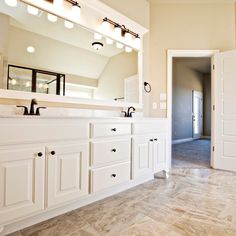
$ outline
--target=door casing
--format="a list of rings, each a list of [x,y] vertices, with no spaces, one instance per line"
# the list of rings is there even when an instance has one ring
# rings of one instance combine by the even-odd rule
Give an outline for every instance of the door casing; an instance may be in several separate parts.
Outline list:
[[[173,69],[173,58],[183,57],[194,58],[201,58],[199,57],[211,58],[211,90],[212,88],[211,95],[212,100],[211,103],[211,114],[212,112],[211,119],[211,128],[212,132],[211,137],[211,149],[212,151],[214,146],[214,142],[215,118],[214,109],[213,109],[215,102],[215,98],[214,67],[214,55],[220,51],[218,50],[167,50],[167,119],[168,123],[167,142],[167,155],[168,169],[171,169],[172,155],[172,101]],[[214,152],[211,151],[211,167],[214,168]]]

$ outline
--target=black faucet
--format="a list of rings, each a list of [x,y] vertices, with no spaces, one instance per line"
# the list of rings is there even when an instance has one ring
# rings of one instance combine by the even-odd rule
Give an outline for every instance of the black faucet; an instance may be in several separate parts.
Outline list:
[[[127,111],[126,113],[126,111],[122,111],[125,115],[125,117],[129,117],[132,118],[133,112],[134,114],[136,109],[133,107],[129,107]],[[131,111],[132,108],[132,113]]]
[[[24,108],[24,112],[23,115],[31,115],[40,116],[40,109],[46,109],[46,107],[37,107],[36,112],[35,109],[35,105],[38,105],[38,103],[36,99],[32,99],[31,101],[30,108],[30,112],[29,112],[27,107],[25,106],[16,106],[19,107]]]

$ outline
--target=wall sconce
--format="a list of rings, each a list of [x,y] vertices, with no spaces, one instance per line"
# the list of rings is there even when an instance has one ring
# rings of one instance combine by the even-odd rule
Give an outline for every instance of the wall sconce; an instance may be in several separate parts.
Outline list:
[[[106,18],[103,19],[102,26],[103,31],[107,32],[110,30],[111,24],[114,28],[114,33],[115,37],[119,38],[124,37],[126,41],[128,44],[132,44],[133,43],[135,48],[140,48],[141,44],[141,40],[138,34],[126,28],[125,25],[121,25],[111,20],[106,17]],[[129,48],[128,51],[130,51]]]

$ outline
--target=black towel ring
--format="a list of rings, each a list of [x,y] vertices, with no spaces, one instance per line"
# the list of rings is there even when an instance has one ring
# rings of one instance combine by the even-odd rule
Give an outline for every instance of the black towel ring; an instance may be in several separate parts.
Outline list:
[[[152,89],[151,86],[148,82],[144,82],[144,88],[145,92],[150,93]]]

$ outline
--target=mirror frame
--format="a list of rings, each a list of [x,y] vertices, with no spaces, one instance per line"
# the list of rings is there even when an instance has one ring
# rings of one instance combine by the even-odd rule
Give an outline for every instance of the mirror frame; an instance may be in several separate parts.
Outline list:
[[[140,32],[141,44],[141,48],[138,52],[138,64],[139,86],[139,99],[138,103],[129,103],[121,101],[116,101],[89,99],[70,97],[61,96],[57,95],[46,94],[34,93],[19,91],[0,89],[0,99],[28,100],[35,98],[39,101],[60,105],[64,104],[83,105],[93,106],[122,108],[132,106],[141,109],[143,108],[143,79],[144,75],[143,50],[143,35],[147,33],[149,30],[134,21],[123,15],[118,12],[112,8],[103,3],[98,0],[80,0],[79,2],[85,6],[97,12],[101,15],[101,23],[104,15],[113,19],[115,19],[119,22],[125,22],[128,27],[137,32]],[[103,32],[99,32],[96,24],[89,24],[85,21],[81,22],[76,22],[73,18],[72,20],[66,10],[60,11],[55,9],[53,5],[45,1],[40,3],[36,0],[18,0],[26,4],[34,6],[46,12],[54,14],[63,19],[73,21],[73,22],[90,31],[99,33],[106,36]],[[0,68],[3,63],[3,59],[0,53]],[[114,38],[113,38],[115,41],[120,41]],[[0,71],[0,77],[1,75],[1,69]]]

